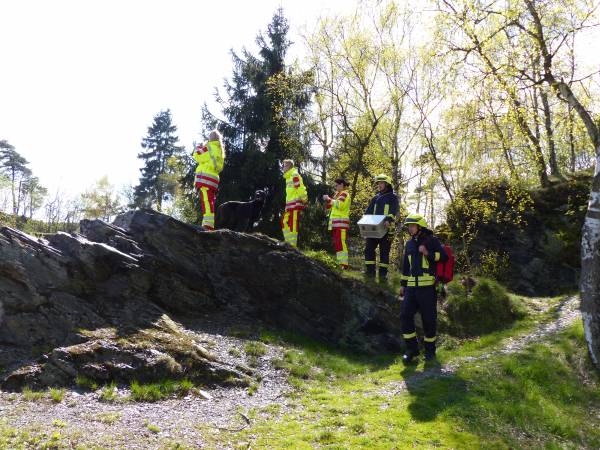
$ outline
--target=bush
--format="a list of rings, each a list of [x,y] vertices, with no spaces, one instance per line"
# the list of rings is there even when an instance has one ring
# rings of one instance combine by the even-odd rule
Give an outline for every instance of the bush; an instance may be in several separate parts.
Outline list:
[[[504,288],[493,280],[479,277],[470,294],[458,279],[448,284],[448,295],[446,305],[446,311],[448,318],[449,333],[461,336],[476,336],[500,329],[512,324],[519,314],[517,305],[513,302]]]
[[[447,236],[457,258],[456,267],[458,271],[494,278],[510,286],[514,292],[530,295],[553,295],[576,287],[578,271],[580,267],[580,252],[581,228],[587,208],[591,178],[588,172],[570,176],[567,180],[542,188],[528,189],[523,185],[499,178],[486,178],[464,187],[447,207],[447,226],[440,229],[440,234]]]

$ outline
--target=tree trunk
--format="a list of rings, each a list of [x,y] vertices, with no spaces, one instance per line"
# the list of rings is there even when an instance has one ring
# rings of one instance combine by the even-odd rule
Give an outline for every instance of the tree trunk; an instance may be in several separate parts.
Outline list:
[[[548,100],[548,96],[546,92],[542,89],[540,89],[540,95],[542,102],[544,113],[544,121],[546,133],[547,138],[548,142],[549,162],[551,174],[552,176],[560,178],[561,176],[560,170],[558,166],[556,154],[555,144],[552,126],[551,112]]]
[[[589,204],[582,231],[580,292],[581,298],[581,309],[586,339],[590,355],[596,367],[600,368],[600,145],[596,145],[596,168],[591,190]]]
[[[508,166],[511,178],[518,180],[519,176],[515,168],[515,166],[510,153],[510,149],[507,144],[507,141],[501,128],[497,120],[497,118],[494,112],[490,111],[491,115],[491,119],[502,148],[504,156]]]
[[[11,175],[11,186],[12,202],[12,206],[13,214],[16,221],[17,214],[16,205],[17,205],[15,189],[16,175],[16,171],[14,167],[13,167]]]
[[[574,126],[573,115],[572,111],[573,109],[569,104],[568,109],[568,135],[569,139],[570,159],[570,170],[573,174],[576,169],[576,156],[575,152],[574,131]]]

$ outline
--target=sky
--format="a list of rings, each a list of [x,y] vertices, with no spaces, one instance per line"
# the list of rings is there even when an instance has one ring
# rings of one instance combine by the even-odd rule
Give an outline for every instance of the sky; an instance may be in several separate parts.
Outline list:
[[[213,2],[188,0],[93,0],[0,0],[0,139],[5,139],[30,162],[30,167],[50,191],[74,195],[84,191],[105,175],[117,188],[138,182],[141,162],[136,156],[141,150],[140,144],[156,114],[169,107],[182,144],[191,149],[192,141],[201,141],[201,105],[212,100],[214,91],[232,71],[230,50],[255,49],[255,37],[259,31],[265,30],[276,9],[281,6],[290,23],[292,41],[300,42],[299,30],[314,23],[321,14],[349,11],[354,8],[354,0],[270,0],[248,1],[221,0]],[[290,50],[291,56],[299,56],[300,44]]]
[[[254,52],[257,33],[266,29],[276,9],[282,7],[290,23],[290,39],[298,43],[289,50],[292,57],[302,57],[302,45],[299,32],[315,25],[320,15],[343,14],[354,10],[358,0],[222,0],[215,2],[187,0],[0,0],[0,139],[5,139],[30,162],[30,167],[52,194],[58,191],[73,196],[83,192],[105,175],[117,188],[138,183],[142,161],[136,157],[141,150],[140,142],[160,110],[170,109],[182,145],[191,150],[192,142],[201,140],[201,107],[206,102],[211,104],[215,87],[221,87],[224,79],[232,74],[231,48],[239,52],[244,46]],[[592,36],[579,41],[584,54],[596,70],[599,38],[597,29]]]

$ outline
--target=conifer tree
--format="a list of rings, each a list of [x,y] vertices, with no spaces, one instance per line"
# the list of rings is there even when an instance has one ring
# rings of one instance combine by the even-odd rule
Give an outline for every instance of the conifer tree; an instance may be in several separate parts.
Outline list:
[[[173,198],[176,187],[176,174],[170,162],[175,158],[182,156],[183,148],[177,145],[179,139],[176,134],[177,128],[172,122],[170,110],[160,112],[155,116],[153,125],[149,127],[147,136],[143,138],[141,145],[144,150],[137,156],[144,161],[144,166],[140,169],[141,173],[139,184],[134,189],[134,207],[154,207],[161,212],[163,201]]]

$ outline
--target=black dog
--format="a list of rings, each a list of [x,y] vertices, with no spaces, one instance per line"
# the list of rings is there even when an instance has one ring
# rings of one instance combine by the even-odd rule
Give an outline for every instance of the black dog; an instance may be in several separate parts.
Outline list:
[[[253,200],[247,202],[233,201],[225,202],[218,207],[216,214],[216,228],[221,229],[225,228],[233,231],[244,232],[251,232],[261,218],[261,212],[269,193],[269,188],[256,191]]]

